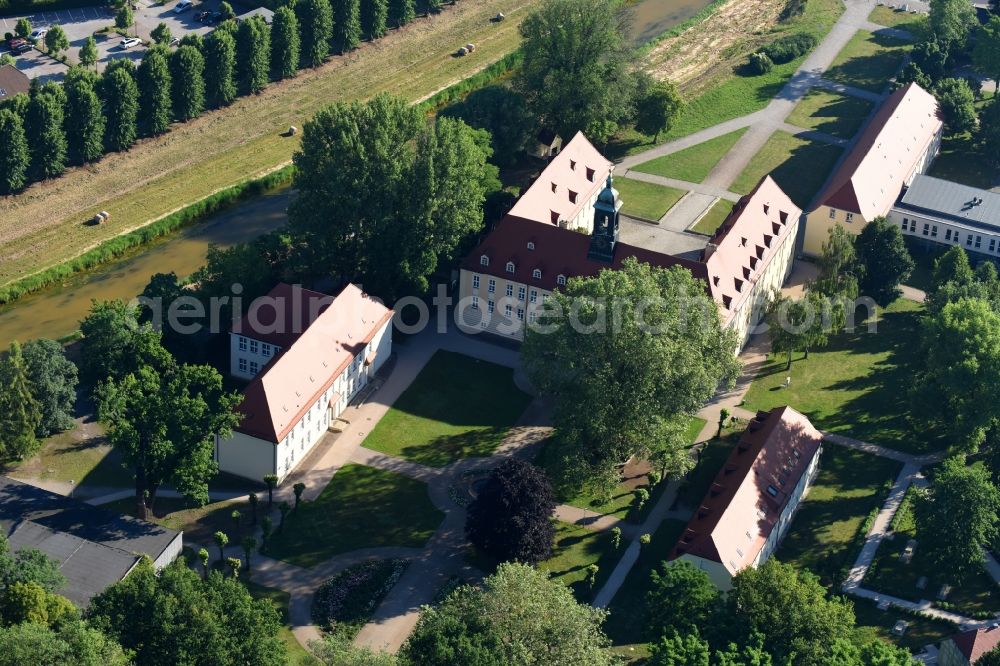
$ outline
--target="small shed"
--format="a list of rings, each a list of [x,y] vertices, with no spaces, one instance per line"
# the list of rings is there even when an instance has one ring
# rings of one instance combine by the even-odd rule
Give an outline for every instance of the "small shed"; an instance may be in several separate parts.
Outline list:
[[[542,129],[536,136],[536,141],[534,146],[528,153],[541,159],[548,159],[559,154],[563,145],[563,140],[554,130],[548,129]]]
[[[268,8],[262,7],[257,8],[240,15],[236,16],[236,21],[241,22],[256,16],[259,16],[264,19],[265,23],[270,26],[273,22],[274,12]]]

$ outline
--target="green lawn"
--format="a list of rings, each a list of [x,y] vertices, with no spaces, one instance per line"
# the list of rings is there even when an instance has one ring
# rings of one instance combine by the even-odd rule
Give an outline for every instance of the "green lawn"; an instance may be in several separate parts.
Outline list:
[[[945,571],[936,570],[925,558],[927,551],[921,547],[936,538],[946,538],[946,535],[920,534],[912,514],[913,492],[908,492],[895,517],[892,526],[896,534],[893,540],[883,540],[864,582],[867,588],[914,601],[925,599],[935,600],[942,584],[949,584],[953,588],[946,601],[956,607],[947,609],[974,617],[978,614],[990,614],[1000,611],[1000,597],[997,586],[983,569],[959,584]],[[903,550],[911,537],[918,542],[911,561],[908,565],[900,559]],[[917,581],[924,576],[928,582],[923,590],[917,589]]]
[[[270,600],[281,615],[282,626],[279,630],[278,636],[286,644],[286,663],[293,666],[303,666],[310,665],[320,666],[320,662],[304,649],[292,633],[288,618],[288,610],[290,595],[282,590],[263,586],[251,581],[243,581],[253,598]]]
[[[885,611],[878,610],[874,601],[852,598],[858,627],[874,636],[908,649],[915,654],[921,652],[924,646],[930,644],[938,644],[944,639],[957,632],[958,628],[948,622],[913,615],[891,607]],[[910,624],[904,637],[898,637],[890,633],[897,620],[905,620]]]
[[[786,120],[790,123],[803,128],[822,132],[844,139],[851,139],[857,132],[873,108],[873,104],[861,99],[821,89],[813,88],[798,104]]]
[[[653,159],[637,166],[633,170],[660,176],[698,183],[702,182],[708,175],[714,166],[726,155],[748,128],[743,128],[730,133],[704,142],[674,153]]]
[[[433,506],[428,496],[425,484],[395,473],[349,463],[340,469],[315,501],[302,503],[297,515],[290,515],[283,532],[274,536],[268,548],[268,555],[305,567],[311,567],[337,554],[361,548],[383,546],[422,547],[442,522],[443,514]]]
[[[824,75],[825,78],[851,86],[879,93],[886,89],[889,81],[901,66],[906,53],[911,46],[910,42],[863,30],[859,30],[837,56],[831,66]]]
[[[922,37],[929,28],[927,16],[923,14],[916,14],[892,9],[887,6],[876,6],[869,16],[869,20],[879,25],[905,30],[918,39]]]
[[[120,458],[103,437],[100,427],[94,424],[89,424],[83,428],[78,426],[69,431],[57,434],[44,440],[41,450],[33,456],[9,469],[6,473],[18,479],[39,479],[45,481],[72,482],[77,486],[83,485],[113,487],[127,487],[133,484],[132,474],[121,466]]]
[[[614,183],[616,189],[620,192],[623,206],[622,211],[625,215],[656,222],[665,215],[670,208],[685,195],[686,191],[678,189],[621,177],[616,179]]]
[[[611,534],[607,531],[597,532],[569,523],[556,522],[557,530],[553,556],[537,565],[540,569],[549,572],[552,578],[570,587],[577,599],[583,602],[589,602],[607,579],[627,545],[624,538],[617,552],[613,547]],[[600,567],[593,590],[586,583],[587,573],[586,568],[592,564],[596,564]]]
[[[669,554],[686,526],[685,521],[673,520],[664,520],[653,534],[650,544],[642,548],[638,559],[609,606],[610,615],[605,624],[605,630],[615,645],[628,645],[647,642],[655,637],[646,635],[645,626],[646,621],[645,600],[651,573]]]
[[[990,163],[983,151],[977,148],[972,137],[966,134],[948,136],[943,139],[940,154],[935,160],[928,175],[988,190],[999,183],[1000,177],[997,167]]]
[[[206,545],[211,544],[215,531],[222,531],[229,537],[230,543],[238,544],[244,536],[252,534],[255,530],[252,521],[252,514],[248,502],[236,500],[210,502],[203,506],[184,498],[160,497],[154,503],[152,521],[167,528],[183,531],[186,539],[191,542]],[[101,505],[128,515],[135,515],[135,501],[132,497]],[[266,494],[261,494],[262,501],[258,509],[259,516],[263,516],[266,509]],[[232,516],[234,510],[241,513],[238,525]]]
[[[861,528],[869,514],[881,506],[890,486],[902,467],[901,463],[827,443],[821,456],[819,472],[777,553],[780,560],[818,574],[826,585],[839,585],[840,578],[855,559],[862,542]]]
[[[719,199],[694,226],[688,230],[710,236],[721,226],[732,210],[734,205],[732,202],[724,199]]]
[[[562,503],[608,515],[613,515],[621,519],[636,523],[642,522],[664,491],[667,484],[662,482],[650,490],[647,472],[648,464],[640,465],[627,465],[624,470],[625,476],[613,492],[611,498],[603,498],[598,490],[590,488],[584,489],[577,496],[561,499]],[[691,417],[685,433],[686,441],[693,445],[697,440],[699,434],[707,421],[698,417]],[[644,488],[650,491],[650,497],[641,511],[637,508],[634,491],[640,488]],[[543,468],[550,464],[543,449],[535,462]]]
[[[696,508],[705,496],[709,487],[721,468],[742,433],[742,426],[739,432],[723,432],[723,439],[711,439],[701,450],[697,466],[689,472],[683,485],[678,492],[677,500],[679,504],[692,508]]]
[[[800,353],[796,353],[790,370],[786,370],[786,356],[771,357],[747,392],[744,406],[751,410],[767,410],[787,404],[808,415],[816,427],[908,452],[919,453],[944,449],[946,445],[938,434],[914,430],[908,421],[911,408],[908,397],[914,371],[920,367],[919,331],[922,306],[911,301],[899,299],[878,316],[875,332],[870,333],[859,311],[855,333],[842,332],[831,337],[828,347],[810,353],[808,361]],[[787,376],[792,377],[790,388],[783,388]]]
[[[801,138],[781,131],[776,131],[729,188],[733,191],[742,194],[748,194],[765,175],[769,174],[798,206],[805,208],[825,181],[842,152],[842,148],[833,145]]]
[[[488,456],[493,452],[532,399],[514,385],[512,369],[451,352],[438,351],[365,439],[364,446],[388,454],[405,458],[425,465],[444,466],[467,456]]]

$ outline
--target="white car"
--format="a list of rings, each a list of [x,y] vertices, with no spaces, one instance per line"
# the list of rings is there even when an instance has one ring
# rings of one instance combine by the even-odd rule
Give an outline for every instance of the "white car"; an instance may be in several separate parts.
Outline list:
[[[141,44],[141,40],[137,38],[134,37],[130,38],[125,38],[121,40],[119,45],[122,50],[126,50],[130,48]]]
[[[180,0],[174,8],[173,11],[178,14],[191,8],[193,4],[191,0]]]
[[[48,31],[47,28],[37,28],[33,30],[28,39],[33,42],[36,42],[43,39],[46,35]]]

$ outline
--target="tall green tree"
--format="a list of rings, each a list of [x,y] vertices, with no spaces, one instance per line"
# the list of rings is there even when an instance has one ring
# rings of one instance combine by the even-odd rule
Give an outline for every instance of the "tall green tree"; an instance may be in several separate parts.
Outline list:
[[[634,105],[634,82],[615,4],[602,0],[545,0],[538,9],[527,17],[520,27],[524,60],[514,79],[515,87],[525,95],[529,107],[544,127],[551,127],[566,139],[583,130],[593,139],[603,142],[613,133],[622,119],[630,116]]]
[[[42,420],[41,407],[34,396],[20,345],[16,341],[11,343],[6,357],[0,360],[0,457],[5,461],[20,460],[34,453],[40,447],[36,435]]]
[[[1000,93],[1000,16],[994,14],[990,16],[987,22],[978,29],[972,52],[972,60],[977,69],[994,80],[996,93]]]
[[[215,434],[225,438],[239,421],[233,409],[241,400],[240,394],[226,392],[220,373],[210,366],[183,365],[162,370],[142,364],[138,370],[119,381],[110,380],[99,385],[96,392],[99,416],[108,429],[108,440],[135,474],[136,505],[140,517],[145,518],[154,505],[157,492],[164,483],[170,483],[187,497],[202,503],[208,502],[207,482],[218,472],[213,456]]]
[[[167,46],[172,39],[172,35],[169,27],[165,22],[161,22],[150,32],[150,36],[155,44]]]
[[[650,636],[667,636],[674,632],[685,634],[700,628],[703,631],[714,623],[722,607],[722,598],[719,591],[705,573],[687,561],[679,560],[674,562],[663,562],[651,574],[644,607],[648,631]]]
[[[483,206],[487,192],[498,188],[497,170],[487,161],[491,152],[486,134],[451,118],[440,118],[428,129],[420,113],[403,99],[380,95],[366,103],[339,103],[322,110],[304,127],[302,149],[295,154],[297,198],[290,207],[290,228],[301,251],[297,259],[305,272],[314,276],[329,275],[362,281],[368,291],[391,302],[403,294],[426,292],[429,276],[436,270],[439,258],[451,256],[460,241],[482,229]]]
[[[48,84],[32,89],[25,122],[25,131],[28,141],[30,157],[30,173],[35,180],[51,178],[60,175],[66,168],[67,141],[64,126],[64,111],[65,95],[61,87],[54,84]]]
[[[526,146],[534,128],[534,120],[526,107],[523,96],[503,85],[490,85],[473,91],[464,98],[441,111],[439,115],[459,118],[470,126],[490,132],[491,142],[496,163],[505,165],[514,163]]]
[[[98,53],[96,43],[93,36],[89,36],[81,47],[78,55],[81,65],[88,68],[95,66],[98,59]]]
[[[119,381],[129,374],[135,372],[144,364],[153,364],[159,368],[169,368],[173,360],[160,343],[160,334],[148,325],[140,324],[140,310],[122,300],[95,301],[90,312],[80,323],[82,352],[80,363],[81,376],[86,385],[93,386],[110,378]]]
[[[174,118],[182,122],[196,118],[203,112],[205,100],[204,59],[201,52],[193,46],[181,46],[170,55],[171,92],[173,100]]]
[[[123,3],[115,14],[115,27],[121,30],[127,31],[134,23],[134,14],[129,3]]]
[[[995,96],[982,110],[980,114],[980,123],[976,137],[982,149],[981,151],[989,162],[995,166],[1000,166],[1000,96]]]
[[[388,0],[362,0],[361,7],[361,20],[363,29],[370,39],[374,40],[382,37],[386,34],[388,17]]]
[[[649,661],[650,666],[709,666],[711,653],[708,643],[700,638],[697,631],[683,635],[676,632],[668,632],[658,641],[651,644],[650,649],[651,655]]]
[[[554,418],[558,434],[553,465],[559,486],[573,490],[589,484],[612,489],[620,480],[620,463],[634,456],[657,461],[665,475],[681,475],[693,465],[684,433],[689,418],[722,385],[732,385],[739,370],[734,332],[721,330],[715,306],[705,294],[703,286],[684,268],[659,269],[629,258],[617,271],[604,271],[594,278],[572,279],[549,299],[538,318],[538,326],[528,326],[522,348],[522,362],[535,388],[554,400]]]
[[[828,240],[823,244],[821,256],[817,262],[819,273],[813,287],[817,292],[832,297],[841,296],[849,300],[855,300],[858,294],[857,269],[857,259],[854,244],[855,237],[842,226],[836,224],[830,228]]]
[[[105,122],[100,100],[96,91],[96,76],[91,72],[73,67],[68,73],[64,85],[66,96],[65,121],[65,131],[67,139],[67,156],[70,163],[81,164],[97,160],[104,153],[104,138]]]
[[[107,120],[105,136],[105,146],[110,151],[126,151],[135,143],[137,136],[137,122],[139,107],[139,96],[134,67],[130,64],[126,66],[120,66],[106,70],[102,78],[102,86],[105,112]]]
[[[334,30],[334,39],[339,48],[341,53],[353,50],[360,44],[361,34],[360,0],[336,0],[335,7]]]
[[[78,382],[78,371],[76,365],[66,357],[63,347],[57,341],[46,339],[38,339],[27,342],[23,349],[24,362],[31,391],[41,410],[41,419],[35,433],[40,438],[70,429],[73,425],[73,413],[76,400],[76,390]]]
[[[89,613],[91,623],[134,653],[136,664],[163,666],[175,664],[234,666],[245,664],[264,666],[284,666],[287,662],[284,644],[278,636],[280,621],[278,613],[268,599],[254,599],[241,582],[212,570],[205,580],[179,560],[157,573],[148,558],[144,558],[125,579],[113,585],[92,600]]]
[[[948,46],[955,45],[964,45],[972,28],[977,24],[974,8],[971,3],[961,0],[930,0],[929,20],[932,31],[936,38]]]
[[[733,626],[751,634],[758,633],[764,637],[764,642],[777,664],[793,663],[799,666],[826,666],[830,644],[840,639],[853,639],[855,618],[851,602],[839,597],[829,597],[816,576],[805,570],[801,571],[790,565],[780,563],[772,558],[759,567],[746,567],[733,578],[733,590],[726,596],[733,615]]]
[[[793,351],[802,351],[807,360],[811,349],[822,348],[828,344],[830,335],[844,324],[845,306],[840,303],[837,297],[828,297],[818,292],[810,292],[803,297],[795,300],[784,297],[780,297],[773,302],[768,312],[767,319],[772,345],[772,350],[776,353],[787,353],[786,369],[791,368]]]
[[[414,20],[416,16],[415,0],[389,0],[389,15],[396,26],[400,28],[408,24]]]
[[[976,127],[978,119],[976,111],[974,94],[965,79],[953,78],[943,78],[935,85],[933,92],[938,102],[945,125],[953,135],[970,131]]]
[[[858,265],[863,268],[859,282],[860,292],[871,297],[881,306],[886,306],[898,297],[900,284],[908,278],[915,265],[907,250],[899,227],[890,223],[883,217],[877,217],[864,227],[855,242]]]
[[[654,135],[654,142],[658,142],[661,133],[669,132],[675,120],[683,107],[683,102],[675,86],[668,81],[655,83],[650,90],[637,100],[635,128],[641,132]]]
[[[17,20],[15,24],[15,33],[19,38],[27,39],[34,30],[29,18],[23,17]]]
[[[0,107],[0,145],[5,146],[0,152],[0,194],[10,194],[20,191],[27,183],[27,177],[30,164],[30,156],[28,144],[21,116],[9,109]]]
[[[922,552],[918,555],[935,567],[949,572],[956,582],[962,582],[980,569],[985,560],[984,552],[1000,535],[1000,490],[991,482],[989,472],[984,466],[968,466],[963,456],[955,456],[944,462],[930,489],[919,495],[914,510]]]
[[[69,41],[62,27],[58,25],[54,25],[49,28],[45,36],[44,41],[46,49],[53,57],[58,58],[61,53],[70,47]]]
[[[206,101],[209,107],[216,108],[227,106],[233,102],[237,95],[235,80],[235,73],[236,53],[235,40],[230,32],[223,30],[215,30],[205,39],[205,69]]]
[[[22,666],[26,664],[44,664],[48,666],[130,666],[133,662],[117,643],[86,623],[78,620],[61,623],[56,629],[42,624],[28,622],[0,629],[0,666]]]
[[[271,54],[270,59],[273,77],[278,80],[295,77],[298,68],[300,57],[300,41],[298,20],[293,10],[287,5],[276,10],[271,28]]]
[[[269,80],[270,66],[270,29],[261,17],[252,17],[251,19],[240,22],[236,37],[236,78],[238,90],[243,94],[257,94],[265,88]]]
[[[974,452],[984,440],[987,431],[996,425],[1000,417],[1000,409],[990,397],[1000,390],[1000,317],[989,303],[979,299],[963,299],[943,305],[940,311],[925,320],[922,333],[923,371],[914,384],[916,403],[913,413],[921,422],[940,425],[947,431],[954,447]]]
[[[333,11],[329,0],[300,0],[295,6],[301,33],[301,54],[302,66],[315,68],[323,64],[330,52],[330,42],[333,36]]]
[[[482,587],[464,586],[454,591],[438,606],[425,608],[413,632],[402,649],[402,656],[411,663],[429,666],[443,666],[455,664],[545,664],[549,666],[608,666],[615,663],[615,658],[607,649],[609,642],[600,628],[607,612],[577,602],[567,587],[549,579],[547,574],[524,564],[505,563],[483,581]]]
[[[144,134],[156,136],[168,131],[173,115],[173,107],[172,94],[173,82],[170,68],[168,64],[168,53],[162,49],[154,48],[146,51],[137,70],[137,85],[139,93],[139,107],[138,122]]]

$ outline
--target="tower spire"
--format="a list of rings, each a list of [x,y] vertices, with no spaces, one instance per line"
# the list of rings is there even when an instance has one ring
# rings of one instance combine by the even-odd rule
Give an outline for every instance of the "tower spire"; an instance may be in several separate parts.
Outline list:
[[[605,187],[598,196],[594,206],[594,222],[588,258],[607,263],[613,262],[619,234],[620,211],[622,204],[618,191],[613,187],[613,175],[609,173]]]

